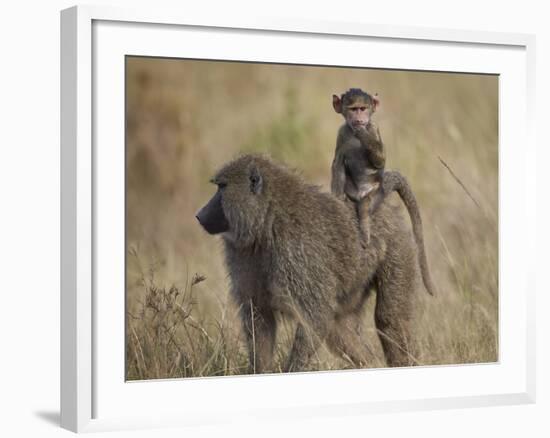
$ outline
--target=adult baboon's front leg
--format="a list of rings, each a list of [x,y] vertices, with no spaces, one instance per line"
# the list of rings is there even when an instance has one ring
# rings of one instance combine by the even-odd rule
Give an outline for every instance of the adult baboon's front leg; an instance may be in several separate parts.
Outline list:
[[[311,307],[315,309],[315,315],[308,312],[297,312],[298,323],[295,334],[293,343],[287,363],[285,367],[285,372],[294,372],[303,371],[311,358],[328,335],[333,316],[333,311],[331,306],[326,303],[317,302],[315,303],[310,303]]]
[[[375,357],[362,332],[362,315],[354,313],[342,316],[337,318],[326,339],[328,346],[333,353],[349,362],[355,367],[364,367],[374,362]]]
[[[247,341],[249,357],[249,373],[257,374],[271,371],[275,343],[276,327],[276,320],[272,310],[266,306],[261,307],[253,304],[252,300],[241,305],[241,316]]]
[[[300,323],[299,323],[296,329],[294,340],[287,363],[284,370],[286,372],[294,372],[301,371],[304,369],[312,355],[314,354],[321,343],[321,339],[314,331],[314,329],[307,327]]]

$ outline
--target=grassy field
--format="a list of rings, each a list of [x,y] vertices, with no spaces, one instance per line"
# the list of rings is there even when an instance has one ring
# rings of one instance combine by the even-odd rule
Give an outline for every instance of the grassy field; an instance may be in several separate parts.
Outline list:
[[[340,117],[332,111],[331,96],[356,86],[380,95],[381,109],[375,114],[387,151],[387,168],[400,170],[410,181],[422,211],[428,258],[439,295],[432,299],[420,288],[416,326],[419,363],[427,365],[490,362],[498,360],[498,79],[494,76],[174,60],[129,58],[127,62],[127,310],[127,379],[147,379],[241,374],[247,371],[247,355],[235,305],[231,302],[219,238],[207,235],[196,222],[195,213],[211,196],[215,188],[207,182],[217,168],[240,152],[261,151],[300,170],[306,179],[329,190],[330,169]],[[364,321],[369,344],[376,357],[369,367],[384,367],[384,360],[373,322],[374,299],[369,300]],[[322,348],[311,364],[311,370],[347,369],[350,365]],[[292,339],[292,323],[283,322],[277,346],[277,367],[281,367]],[[471,197],[452,174],[459,178]]]

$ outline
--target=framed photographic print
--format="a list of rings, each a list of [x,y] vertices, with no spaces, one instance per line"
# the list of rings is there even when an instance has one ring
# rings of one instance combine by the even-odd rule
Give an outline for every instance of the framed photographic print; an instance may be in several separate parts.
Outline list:
[[[61,426],[76,431],[86,431],[216,423],[277,416],[299,417],[534,402],[534,323],[531,249],[535,233],[532,129],[534,41],[533,36],[350,24],[221,18],[78,6],[61,12],[62,92],[62,388]]]

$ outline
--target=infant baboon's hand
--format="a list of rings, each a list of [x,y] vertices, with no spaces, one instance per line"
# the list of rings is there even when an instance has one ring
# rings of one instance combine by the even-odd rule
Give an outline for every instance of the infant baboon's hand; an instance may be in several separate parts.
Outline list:
[[[358,125],[351,127],[355,135],[363,133],[367,131],[367,127],[366,126],[361,124],[362,125]]]

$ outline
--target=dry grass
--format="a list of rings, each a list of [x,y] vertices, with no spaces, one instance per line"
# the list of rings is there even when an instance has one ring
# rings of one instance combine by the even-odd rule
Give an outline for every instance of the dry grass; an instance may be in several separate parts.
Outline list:
[[[127,68],[127,221],[128,245],[127,272],[127,379],[141,379],[239,374],[246,371],[247,358],[236,310],[229,296],[219,240],[203,233],[193,215],[214,191],[207,181],[218,167],[241,151],[262,151],[301,170],[307,179],[329,190],[329,172],[339,118],[331,109],[331,95],[355,85],[380,94],[383,106],[376,117],[387,148],[388,168],[398,169],[407,176],[417,196],[423,216],[428,256],[439,296],[431,298],[420,290],[417,329],[421,364],[490,362],[498,360],[498,78],[490,76],[326,68],[129,58]],[[384,362],[372,319],[373,299],[366,308],[365,327],[376,360],[369,366],[383,366]],[[322,349],[311,365],[311,369],[342,369],[350,365]],[[292,323],[284,323],[277,348],[277,365],[282,364],[291,339]]]

